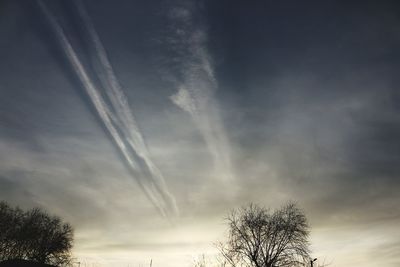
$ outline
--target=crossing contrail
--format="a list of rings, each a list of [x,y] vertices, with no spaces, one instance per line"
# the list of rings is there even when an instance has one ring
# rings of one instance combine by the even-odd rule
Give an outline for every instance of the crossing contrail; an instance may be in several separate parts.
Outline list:
[[[206,32],[193,22],[193,8],[189,1],[184,3],[186,7],[175,8],[172,12],[172,19],[175,20],[176,26],[175,32],[179,33],[174,40],[173,45],[179,44],[176,50],[187,50],[187,55],[180,59],[182,63],[182,80],[178,87],[178,92],[170,97],[173,102],[182,109],[190,114],[193,121],[203,136],[209,152],[212,156],[215,168],[216,176],[223,181],[229,181],[233,179],[231,160],[231,154],[226,131],[223,124],[215,95],[215,91],[218,87],[209,55],[206,48],[205,40]]]
[[[98,77],[101,83],[101,87],[96,86],[88,72],[83,65],[76,51],[67,37],[63,29],[54,16],[51,11],[42,0],[38,0],[38,4],[49,22],[68,59],[81,83],[93,104],[101,120],[111,136],[113,141],[124,159],[129,171],[139,184],[142,189],[150,200],[160,212],[163,216],[178,215],[178,209],[174,197],[169,191],[161,172],[150,158],[149,152],[145,143],[143,137],[138,128],[124,93],[115,75],[105,50],[97,33],[82,3],[78,1],[75,2],[79,15],[84,23],[90,44],[94,49],[95,53],[93,59],[96,63],[94,70]]]

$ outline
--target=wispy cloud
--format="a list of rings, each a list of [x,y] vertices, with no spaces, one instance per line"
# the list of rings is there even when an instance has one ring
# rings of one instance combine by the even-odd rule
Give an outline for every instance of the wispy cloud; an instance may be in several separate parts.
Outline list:
[[[175,26],[172,30],[169,40],[172,49],[185,51],[177,61],[181,62],[181,69],[182,77],[181,81],[177,83],[178,92],[170,97],[173,103],[189,114],[205,140],[209,152],[212,156],[215,168],[215,176],[224,181],[228,181],[233,179],[230,150],[227,134],[223,124],[215,95],[215,91],[218,87],[212,65],[210,56],[206,48],[207,34],[204,29],[204,25],[196,25],[193,18],[193,14],[196,8],[194,3],[190,3],[185,6],[175,7],[170,10],[170,18]]]

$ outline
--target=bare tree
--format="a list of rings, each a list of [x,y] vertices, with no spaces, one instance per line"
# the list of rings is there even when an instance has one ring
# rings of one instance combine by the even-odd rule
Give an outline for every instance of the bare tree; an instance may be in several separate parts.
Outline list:
[[[228,218],[229,230],[228,238],[226,243],[219,243],[218,247],[223,257],[229,265],[236,267],[240,266],[251,267],[280,267],[307,266],[309,259],[309,244],[308,240],[309,228],[305,214],[293,203],[289,203],[278,209],[272,212],[266,209],[253,204],[241,209],[232,211]]]
[[[70,251],[72,247],[73,235],[73,228],[67,223],[63,223],[59,217],[55,216],[51,216],[41,209],[35,208],[25,212],[18,208],[12,208],[5,202],[0,202],[0,260],[15,259],[25,259],[43,263],[53,264],[59,266],[67,265],[70,261]]]
[[[193,267],[227,267],[225,260],[218,258],[218,257],[214,259],[212,258],[210,259],[203,254],[196,259],[195,259],[193,263]]]
[[[207,267],[207,263],[206,260],[204,253],[203,255],[194,261],[193,267]]]

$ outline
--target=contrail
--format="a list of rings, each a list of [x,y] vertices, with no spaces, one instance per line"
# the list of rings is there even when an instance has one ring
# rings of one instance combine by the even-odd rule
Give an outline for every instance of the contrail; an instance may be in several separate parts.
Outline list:
[[[174,198],[169,192],[161,173],[154,163],[150,159],[148,150],[127,103],[126,98],[120,86],[98,36],[90,22],[89,17],[82,6],[78,3],[77,7],[80,15],[84,21],[91,39],[93,42],[101,64],[97,70],[105,90],[108,102],[112,103],[109,106],[85,69],[76,52],[67,37],[63,29],[57,21],[55,17],[42,0],[38,0],[38,3],[54,31],[65,53],[75,72],[92,102],[98,114],[125,160],[129,170],[136,179],[141,187],[152,203],[153,203],[163,216],[178,215],[178,210]]]
[[[175,44],[180,43],[177,48],[179,50],[186,49],[188,54],[186,58],[181,59],[183,71],[183,80],[179,86],[178,92],[170,97],[173,102],[185,111],[189,113],[204,139],[208,149],[213,159],[217,177],[224,181],[229,181],[233,179],[232,169],[230,155],[230,149],[226,132],[223,125],[214,94],[217,87],[217,83],[214,75],[210,57],[205,47],[205,32],[194,25],[191,8],[183,7],[174,9],[173,19],[177,21],[177,27],[176,31],[180,33],[180,36],[176,37]]]
[[[149,155],[148,149],[138,128],[120,84],[115,74],[112,66],[108,58],[106,51],[84,6],[82,1],[74,1],[85,28],[88,34],[89,40],[94,49],[92,51],[96,51],[97,57],[93,57],[101,64],[97,64],[95,70],[104,88],[107,88],[106,93],[110,100],[112,106],[120,119],[120,127],[130,145],[140,158],[139,162],[141,169],[148,173],[155,187],[169,207],[173,208],[173,212],[177,214],[178,210],[174,198],[169,192],[162,174],[155,164],[154,164]]]

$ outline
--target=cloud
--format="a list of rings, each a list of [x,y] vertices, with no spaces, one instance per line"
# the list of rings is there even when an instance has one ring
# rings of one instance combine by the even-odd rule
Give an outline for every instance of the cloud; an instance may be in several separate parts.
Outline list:
[[[170,15],[171,23],[174,27],[170,33],[168,45],[172,46],[172,50],[183,50],[182,56],[178,56],[176,61],[180,62],[181,81],[177,83],[178,92],[169,98],[179,107],[190,114],[196,126],[202,135],[214,162],[215,173],[214,176],[218,179],[224,181],[229,181],[233,179],[233,172],[231,164],[231,154],[228,139],[219,110],[215,94],[217,87],[217,82],[213,70],[210,57],[206,48],[206,32],[203,25],[197,25],[194,21],[193,15],[198,12],[194,3],[192,3],[187,6],[183,6],[171,8]]]
[[[196,108],[192,97],[191,97],[189,92],[185,88],[181,87],[176,94],[171,96],[171,100],[174,101],[172,102],[193,116],[195,116],[196,110]]]

